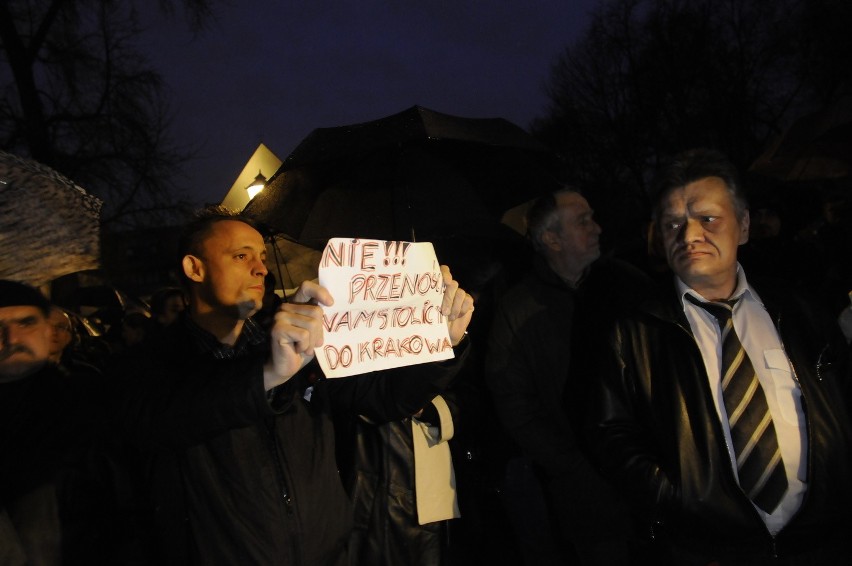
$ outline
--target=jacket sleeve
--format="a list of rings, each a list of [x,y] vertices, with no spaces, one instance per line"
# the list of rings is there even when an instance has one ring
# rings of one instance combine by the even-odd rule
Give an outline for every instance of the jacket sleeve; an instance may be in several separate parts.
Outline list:
[[[677,508],[680,497],[679,488],[665,470],[654,431],[654,420],[649,399],[651,379],[646,342],[634,336],[619,322],[613,331],[610,345],[599,362],[600,372],[592,391],[587,431],[594,456],[602,472],[647,519],[654,521],[661,520]]]
[[[456,358],[449,360],[401,367],[355,376],[320,380],[317,393],[327,395],[334,415],[341,416],[346,415],[350,416],[363,415],[376,422],[389,422],[408,417],[416,413],[451,384],[463,366],[469,354],[470,342],[466,340],[455,350]]]

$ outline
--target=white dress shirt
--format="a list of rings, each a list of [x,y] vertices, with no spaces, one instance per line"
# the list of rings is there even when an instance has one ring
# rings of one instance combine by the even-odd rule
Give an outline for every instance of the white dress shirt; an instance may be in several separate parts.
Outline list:
[[[770,316],[756,292],[749,286],[742,268],[738,265],[736,288],[731,298],[739,298],[733,310],[734,329],[753,365],[765,394],[776,432],[788,480],[788,489],[778,507],[770,514],[755,506],[771,534],[776,534],[790,520],[800,506],[807,487],[806,467],[807,463],[807,432],[799,385],[778,333]],[[724,432],[733,471],[737,475],[736,461],[721,386],[721,333],[716,319],[706,310],[693,304],[683,297],[687,293],[702,301],[706,300],[676,277],[676,284],[685,314],[703,358],[715,406]]]

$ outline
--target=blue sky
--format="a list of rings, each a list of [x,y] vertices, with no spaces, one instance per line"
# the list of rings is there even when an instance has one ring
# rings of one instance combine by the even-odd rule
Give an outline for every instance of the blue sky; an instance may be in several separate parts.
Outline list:
[[[196,203],[221,201],[258,144],[263,142],[283,160],[313,128],[359,123],[396,113],[416,104],[447,114],[471,117],[503,117],[527,129],[531,121],[544,113],[548,102],[544,88],[551,66],[564,48],[582,35],[596,0],[523,0],[315,1],[256,0],[217,7],[217,20],[201,36],[193,36],[178,17],[147,16],[144,49],[152,66],[162,73],[175,115],[174,132],[178,142],[198,148],[197,157],[185,167],[186,178],[179,181]]]

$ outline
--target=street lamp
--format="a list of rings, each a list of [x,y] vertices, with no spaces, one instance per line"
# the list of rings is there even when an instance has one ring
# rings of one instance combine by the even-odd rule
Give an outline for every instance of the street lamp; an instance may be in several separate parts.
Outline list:
[[[246,187],[247,192],[250,200],[254,198],[258,193],[262,191],[266,184],[267,180],[262,174],[260,170],[258,174],[251,184]]]

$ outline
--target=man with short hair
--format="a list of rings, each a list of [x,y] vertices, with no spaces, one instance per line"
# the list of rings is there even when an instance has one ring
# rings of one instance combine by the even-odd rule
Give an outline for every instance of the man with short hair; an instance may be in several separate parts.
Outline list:
[[[103,494],[92,486],[93,477],[86,464],[97,432],[93,425],[96,408],[91,405],[87,394],[50,360],[52,327],[48,321],[51,305],[37,289],[18,282],[0,280],[0,448],[0,564],[40,564],[95,563],[106,555],[108,540],[97,540]]]
[[[350,503],[342,487],[335,458],[335,439],[331,416],[344,410],[379,420],[399,419],[416,413],[451,381],[462,362],[466,342],[462,341],[473,310],[472,300],[441,266],[446,288],[442,305],[456,359],[334,380],[319,379],[306,367],[323,341],[322,309],[316,304],[330,305],[334,300],[326,289],[307,280],[276,314],[269,335],[251,317],[263,305],[266,245],[260,233],[243,217],[211,209],[186,228],[179,246],[189,301],[184,316],[146,344],[137,360],[116,369],[126,371],[119,418],[152,466],[147,488],[155,518],[154,560],[172,563],[205,564],[300,564],[341,566],[347,563],[347,541],[352,525]]]
[[[577,555],[582,564],[616,565],[627,561],[629,523],[620,502],[590,464],[580,441],[588,378],[581,369],[590,353],[587,347],[589,336],[594,335],[621,305],[641,295],[649,283],[639,271],[625,263],[607,258],[599,261],[601,230],[586,199],[577,191],[569,187],[538,199],[527,213],[528,236],[536,252],[533,271],[501,298],[493,321],[486,364],[486,378],[498,416],[509,437],[510,453],[501,494],[526,564],[573,564]]]
[[[754,287],[737,261],[737,249],[748,240],[749,212],[735,169],[723,155],[709,150],[691,150],[676,157],[660,176],[653,218],[668,265],[674,273],[664,295],[639,305],[615,325],[601,371],[602,380],[592,419],[591,442],[607,476],[627,493],[660,540],[668,541],[674,564],[764,565],[823,565],[848,563],[852,484],[852,428],[847,402],[848,373],[843,344],[831,322],[818,318],[817,311],[794,292],[767,284]]]

